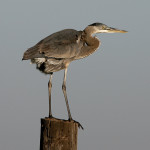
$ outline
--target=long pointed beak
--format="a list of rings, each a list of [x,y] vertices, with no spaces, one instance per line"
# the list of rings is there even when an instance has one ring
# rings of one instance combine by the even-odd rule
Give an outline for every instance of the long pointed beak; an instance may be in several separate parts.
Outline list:
[[[109,26],[106,30],[107,33],[127,33],[128,31],[118,29],[110,27]]]

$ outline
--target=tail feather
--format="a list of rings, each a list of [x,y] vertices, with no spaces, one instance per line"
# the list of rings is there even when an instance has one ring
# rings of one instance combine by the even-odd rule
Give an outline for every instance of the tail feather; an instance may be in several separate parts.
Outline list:
[[[36,44],[36,46],[30,48],[26,51],[25,52],[23,56],[22,60],[26,60],[35,58],[42,57],[42,54],[39,53],[39,48]]]

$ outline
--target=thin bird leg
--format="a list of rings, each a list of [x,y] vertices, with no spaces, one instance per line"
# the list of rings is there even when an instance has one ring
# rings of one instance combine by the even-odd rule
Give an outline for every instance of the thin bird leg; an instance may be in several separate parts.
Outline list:
[[[68,113],[69,121],[72,121],[78,124],[78,127],[84,129],[80,123],[72,119],[70,110],[67,96],[66,89],[66,81],[67,71],[67,67],[64,72],[64,77],[62,87],[63,92],[65,99]]]
[[[64,95],[67,108],[69,120],[72,120],[71,114],[68,101],[66,90],[66,80],[67,72],[67,68],[65,68],[64,75],[64,77],[62,87],[63,93]]]
[[[51,72],[50,77],[48,84],[49,98],[49,118],[53,117],[52,116],[51,105],[51,95],[52,81],[52,76],[53,72],[52,74]]]

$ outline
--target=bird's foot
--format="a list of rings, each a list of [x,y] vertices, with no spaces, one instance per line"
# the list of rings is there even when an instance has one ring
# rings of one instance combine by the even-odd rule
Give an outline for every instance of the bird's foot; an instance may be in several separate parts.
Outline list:
[[[77,121],[76,121],[71,118],[67,119],[71,122],[71,121],[78,124],[78,127],[82,129],[83,130],[84,130],[83,126]]]
[[[48,118],[55,118],[51,115],[50,114]]]

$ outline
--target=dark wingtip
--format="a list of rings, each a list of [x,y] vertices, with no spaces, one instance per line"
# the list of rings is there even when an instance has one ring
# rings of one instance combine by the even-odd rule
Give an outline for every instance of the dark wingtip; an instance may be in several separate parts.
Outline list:
[[[22,61],[25,60],[23,56]]]
[[[22,59],[23,62],[23,60],[27,60],[24,56]]]

